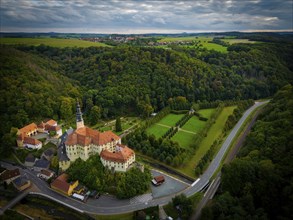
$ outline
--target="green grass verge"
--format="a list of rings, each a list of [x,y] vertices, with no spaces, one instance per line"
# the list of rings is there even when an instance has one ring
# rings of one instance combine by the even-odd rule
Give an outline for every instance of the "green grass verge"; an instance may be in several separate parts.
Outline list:
[[[105,46],[103,47],[108,47],[110,46],[103,43],[93,42],[76,39],[67,39],[47,38],[0,38],[0,44],[16,45],[20,44],[38,46],[42,44],[49,46],[55,47],[59,47],[63,48],[66,47],[89,47],[93,46],[98,47]]]
[[[217,174],[222,168],[223,164],[226,163],[226,158],[229,153],[235,146],[238,141],[238,139],[242,136],[246,129],[248,125],[258,111],[261,111],[263,107],[265,107],[266,104],[260,106],[253,111],[244,122],[242,126],[241,126],[239,130],[232,141],[227,151],[226,151],[224,156],[220,163],[219,167],[218,168],[213,175],[211,179],[214,179]]]
[[[156,124],[153,125],[146,130],[147,134],[153,134],[156,138],[160,138],[161,137],[166,133],[169,128]]]
[[[134,214],[132,211],[131,213],[127,213],[115,215],[97,215],[93,216],[96,218],[94,219],[101,220],[133,220],[134,218]]]
[[[186,122],[182,128],[183,130],[187,130],[188,131],[197,133],[198,132],[205,126],[206,122],[204,121],[199,120],[199,118],[195,116],[192,117]]]
[[[195,134],[189,133],[183,131],[179,131],[170,139],[179,143],[180,147],[185,148],[189,148],[194,138]]]
[[[199,113],[204,117],[209,119],[214,112],[215,110],[215,108],[212,108],[208,109],[204,109],[198,110],[198,114]]]
[[[194,170],[196,165],[208,150],[213,143],[221,134],[226,122],[229,115],[231,115],[236,106],[228,106],[230,107],[225,107],[221,113],[220,114],[216,121],[209,130],[207,136],[200,144],[195,154],[184,167],[177,168],[178,171],[195,178],[195,174]]]

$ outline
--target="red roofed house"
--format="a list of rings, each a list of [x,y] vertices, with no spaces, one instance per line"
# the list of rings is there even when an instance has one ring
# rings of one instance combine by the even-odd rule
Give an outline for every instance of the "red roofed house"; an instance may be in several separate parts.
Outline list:
[[[34,123],[32,123],[18,130],[17,135],[17,146],[20,147],[27,147],[33,149],[40,149],[42,146],[42,142],[41,142],[38,140],[31,137],[32,136],[37,134],[38,129],[36,124]]]
[[[65,143],[67,156],[71,162],[75,161],[76,159],[80,158],[85,161],[92,155],[97,154],[101,154],[101,152],[105,151],[103,154],[105,159],[101,159],[105,167],[106,162],[109,158],[110,163],[106,165],[110,168],[114,168],[115,171],[125,171],[130,164],[135,161],[135,155],[133,151],[127,147],[121,145],[121,138],[115,134],[111,131],[100,132],[84,126],[82,115],[79,104],[77,104],[77,112],[76,116],[77,124],[77,129],[72,133],[68,137]],[[120,159],[119,162],[114,162],[115,157],[117,161],[118,155]],[[62,171],[66,168],[61,167]],[[119,169],[117,168],[119,163]],[[112,164],[115,163],[115,166]]]
[[[0,180],[7,183],[8,184],[9,184],[15,179],[19,177],[20,177],[20,172],[18,168],[17,168],[13,170],[5,170],[5,171],[1,173],[0,178]]]
[[[135,162],[135,154],[133,150],[124,145],[118,144],[117,143],[115,150],[113,151],[112,152],[107,150],[108,149],[102,151],[100,155],[102,164],[110,169],[114,171],[119,171],[126,172],[129,166],[134,162]]]
[[[75,188],[77,187],[79,183],[78,180],[70,183],[67,182],[68,178],[68,175],[64,173],[63,173],[54,180],[51,184],[51,188],[57,191],[66,195],[71,196],[74,189]]]
[[[50,131],[54,131],[56,132],[56,136],[59,137],[62,135],[62,130],[60,126],[58,126],[57,122],[55,120],[51,119],[47,121],[45,122],[46,123],[42,122],[37,126],[38,128],[38,132],[45,133],[49,133]]]

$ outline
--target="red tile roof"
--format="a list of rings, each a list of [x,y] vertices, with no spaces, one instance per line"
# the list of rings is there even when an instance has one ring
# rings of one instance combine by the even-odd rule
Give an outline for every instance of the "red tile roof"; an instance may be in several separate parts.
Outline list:
[[[45,130],[50,131],[57,131],[61,129],[60,126],[54,126],[47,124],[45,126]]]
[[[44,123],[52,126],[53,126],[58,123],[54,120],[52,119],[51,119],[46,122]]]
[[[53,175],[54,173],[48,170],[44,169],[42,169],[41,172],[41,174],[45,175],[49,177]]]
[[[17,176],[20,176],[20,173],[18,168],[17,168],[13,170],[6,170],[1,174],[0,179],[3,181],[8,180]]]
[[[83,127],[76,130],[71,134],[69,135],[67,141],[64,143],[67,145],[74,145],[78,144],[84,146],[88,146],[89,144],[102,145],[116,140],[116,141],[120,139],[121,138],[112,132],[113,131],[100,132],[87,127]]]
[[[34,123],[32,123],[20,129],[19,130],[20,133],[27,133],[33,131],[37,129],[37,125]]]
[[[38,140],[30,137],[24,137],[24,143],[23,141],[24,144],[37,145],[42,143]]]
[[[70,187],[70,185],[71,184],[67,183],[68,175],[64,173],[59,176],[51,183],[51,187],[53,187],[67,194]]]
[[[118,149],[114,152],[111,152],[107,150],[103,150],[100,155],[100,157],[101,157],[105,160],[116,162],[120,162],[123,163],[127,162],[127,161],[130,157],[134,155],[134,151],[126,146],[124,145],[120,145],[120,144],[115,148]]]

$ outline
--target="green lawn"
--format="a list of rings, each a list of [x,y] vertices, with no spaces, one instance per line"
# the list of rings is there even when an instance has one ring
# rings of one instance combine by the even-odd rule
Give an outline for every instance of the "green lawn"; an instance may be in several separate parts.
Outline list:
[[[206,123],[205,121],[202,121],[197,118],[199,117],[194,116],[192,117],[186,122],[182,128],[184,130],[185,130],[197,133],[199,131],[203,128]]]
[[[168,114],[167,116],[160,120],[157,124],[162,124],[170,127],[175,126],[176,122],[180,120],[184,115],[185,114]]]
[[[217,119],[215,125],[214,123],[208,132],[207,136],[200,144],[195,154],[185,166],[177,169],[178,170],[192,177],[195,177],[194,169],[196,165],[217,138],[221,135],[226,121],[229,115],[231,115],[236,106],[228,106],[230,107],[225,107]]]
[[[41,44],[54,47],[62,47],[60,48],[67,47],[86,47],[97,46],[95,47],[105,46],[109,46],[103,43],[93,42],[76,39],[67,39],[47,38],[0,38],[0,44],[11,44],[9,45],[21,44],[38,46]]]
[[[180,147],[185,148],[186,148],[186,149],[190,147],[190,145],[192,142],[195,135],[195,134],[190,133],[182,131],[179,131],[170,139],[179,143]]]
[[[202,109],[197,112],[199,113],[204,117],[209,119],[211,115],[212,115],[215,110],[215,108],[212,108],[208,109]]]
[[[160,138],[161,137],[166,133],[169,128],[161,126],[157,124],[155,124],[153,125],[146,130],[147,134],[151,134],[155,135],[156,138]]]

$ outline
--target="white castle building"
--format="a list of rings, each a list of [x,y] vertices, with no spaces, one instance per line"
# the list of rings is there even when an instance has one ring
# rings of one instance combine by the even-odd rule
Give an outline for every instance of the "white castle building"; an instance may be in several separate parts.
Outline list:
[[[113,171],[120,171],[125,172],[132,163],[135,162],[135,155],[134,151],[126,146],[121,144],[121,138],[115,134],[111,131],[100,132],[92,129],[88,127],[84,126],[84,122],[82,116],[79,104],[77,102],[76,121],[77,129],[73,133],[69,134],[65,143],[65,148],[59,153],[67,155],[59,158],[59,165],[62,170],[66,170],[70,165],[70,163],[75,161],[76,159],[80,158],[85,161],[92,155],[99,154],[101,159],[102,164],[107,167]]]

